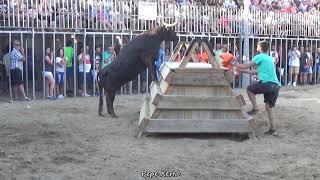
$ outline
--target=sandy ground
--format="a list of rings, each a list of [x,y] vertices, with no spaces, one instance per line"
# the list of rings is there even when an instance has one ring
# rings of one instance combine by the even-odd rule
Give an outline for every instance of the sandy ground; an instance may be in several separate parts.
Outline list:
[[[195,135],[156,135],[144,136],[137,141],[138,131],[137,127],[140,107],[142,96],[116,96],[115,109],[121,119],[102,118],[97,116],[98,97],[94,97],[52,101],[16,102],[12,104],[0,102],[0,180],[12,179],[59,180],[66,179],[87,180],[91,179],[116,180],[142,180],[141,171],[160,172],[164,170],[171,172],[181,173],[180,177],[163,179],[181,179],[185,180],[218,179],[300,179],[320,179],[320,157],[319,153],[320,145],[320,109],[320,86],[307,86],[296,88],[282,88],[278,102],[278,105],[275,110],[278,123],[279,137],[266,136],[262,133],[267,129],[266,112],[262,111],[255,116],[262,128],[256,130],[257,139],[252,138],[240,141],[237,136],[207,134]],[[264,106],[262,96],[259,96],[258,100],[261,110]],[[247,105],[245,109],[249,109],[252,105]]]

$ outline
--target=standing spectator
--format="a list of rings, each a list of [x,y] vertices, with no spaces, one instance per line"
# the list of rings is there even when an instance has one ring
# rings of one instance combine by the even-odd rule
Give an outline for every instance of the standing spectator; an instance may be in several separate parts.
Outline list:
[[[5,50],[6,54],[3,57],[3,64],[5,65],[6,75],[4,81],[5,79],[5,92],[9,92],[9,83],[10,67],[10,57],[9,46],[7,46]]]
[[[66,57],[64,55],[64,51],[62,47],[61,49],[59,49],[56,59],[56,81],[57,87],[56,85],[56,90],[58,97],[58,99],[62,99],[64,98],[63,94],[64,88],[64,75],[66,63]]]
[[[5,82],[6,72],[5,68],[6,70],[4,63],[3,64],[3,59],[0,59],[0,93],[4,92],[5,90]]]
[[[103,61],[102,68],[104,68],[104,67],[109,65],[114,59],[116,55],[116,54],[113,47],[111,46],[109,46],[107,52],[106,50],[103,54]]]
[[[92,72],[93,82],[95,83],[96,89],[96,94],[94,94],[92,95],[99,96],[99,85],[97,79],[97,73],[98,75],[100,65],[98,64],[100,64],[99,61],[96,60],[95,63],[95,69],[90,72]]]
[[[270,55],[273,59],[275,65],[277,77],[279,81],[281,75],[281,71],[279,65],[279,55],[276,49],[276,46],[273,44],[271,48]]]
[[[73,63],[74,49],[72,47],[72,41],[69,40],[67,43],[67,47],[65,47],[64,51],[66,52],[64,53],[66,58],[66,71],[67,85],[66,83],[67,87],[66,87],[67,89],[67,93],[72,93],[71,89],[72,85],[73,75],[74,74],[73,71]]]
[[[307,63],[308,61],[308,56],[306,52],[305,51],[304,47],[300,47],[301,56],[300,57],[300,81],[301,85],[306,85],[307,81],[307,76],[309,72],[309,67]]]
[[[293,86],[295,87],[296,85],[297,79],[299,72],[300,63],[300,59],[299,59],[301,54],[297,47],[295,45],[290,51],[288,55],[289,59],[289,81],[288,86],[294,85]]]
[[[226,8],[237,8],[237,7],[236,3],[232,0],[225,0],[223,6]]]
[[[13,87],[14,99],[15,100],[16,100],[18,96],[18,92],[20,93],[23,98],[23,100],[30,101],[30,100],[26,95],[24,89],[23,81],[22,76],[22,71],[20,68],[20,63],[24,61],[25,61],[24,56],[24,51],[23,47],[20,46],[20,42],[16,40],[14,40],[13,47],[14,45],[13,49],[10,54],[10,67],[11,83]]]
[[[318,83],[319,83],[320,79],[320,48],[317,48],[317,52],[315,54],[315,60],[316,72],[315,72],[317,77],[315,82]]]
[[[313,68],[313,58],[311,52],[311,47],[309,46],[310,47],[306,47],[306,53],[308,57],[307,61],[307,65],[309,69],[308,68],[307,81],[308,84],[312,84],[312,80]]]
[[[84,82],[84,73],[86,73],[86,84],[88,84],[89,83],[90,75],[91,64],[89,52],[89,46],[86,46],[84,50],[84,47],[81,51],[81,52],[78,57],[79,63],[79,96],[91,96],[88,94],[83,92],[84,89],[86,88]]]
[[[169,61],[171,56],[169,48],[167,48],[165,49],[164,62],[168,62]]]
[[[46,48],[45,54],[45,67],[44,76],[46,80],[46,94],[48,99],[54,100],[55,98],[53,93],[54,93],[55,86],[55,82],[52,71],[53,71],[53,64],[54,62],[53,57],[53,53],[50,48]]]
[[[95,63],[98,63],[100,66],[100,63],[102,59],[101,46],[97,46],[95,49]]]

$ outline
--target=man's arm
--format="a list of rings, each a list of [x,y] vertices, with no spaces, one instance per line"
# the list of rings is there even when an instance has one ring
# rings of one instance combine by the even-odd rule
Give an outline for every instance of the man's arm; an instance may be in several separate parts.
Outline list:
[[[254,62],[252,61],[251,61],[247,64],[236,64],[232,65],[234,66],[241,69],[246,69],[250,68],[254,66]]]
[[[257,70],[255,69],[249,70],[251,69],[243,69],[237,68],[237,72],[238,71],[243,73],[252,74],[250,75],[257,74]]]

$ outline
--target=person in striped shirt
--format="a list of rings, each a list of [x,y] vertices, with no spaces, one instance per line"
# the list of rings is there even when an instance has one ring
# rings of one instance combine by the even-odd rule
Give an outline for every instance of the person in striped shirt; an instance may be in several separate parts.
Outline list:
[[[24,56],[24,51],[23,47],[20,46],[20,42],[16,40],[15,40],[13,44],[13,48],[10,54],[10,67],[11,83],[13,87],[14,96],[14,100],[16,100],[18,96],[18,93],[20,93],[20,95],[24,98],[20,100],[23,100],[30,101],[30,100],[26,95],[24,89],[24,84],[22,76],[22,73],[21,64],[25,61]]]

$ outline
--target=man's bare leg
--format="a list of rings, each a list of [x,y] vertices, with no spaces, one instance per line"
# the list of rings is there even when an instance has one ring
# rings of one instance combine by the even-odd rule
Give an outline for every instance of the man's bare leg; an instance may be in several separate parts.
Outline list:
[[[272,109],[268,103],[265,103],[265,108],[268,114],[269,121],[270,125],[270,129],[274,130],[276,129],[275,126],[275,121],[274,114]]]
[[[258,110],[257,101],[256,103],[256,98],[255,94],[250,91],[247,89],[247,93],[250,100],[252,104],[253,108],[251,109],[255,110]]]
[[[18,86],[19,91],[23,98],[26,98],[26,94],[25,93],[23,84],[22,84]]]
[[[19,95],[18,94],[18,87],[19,86],[15,85],[13,87],[13,99],[16,100],[17,99]]]

